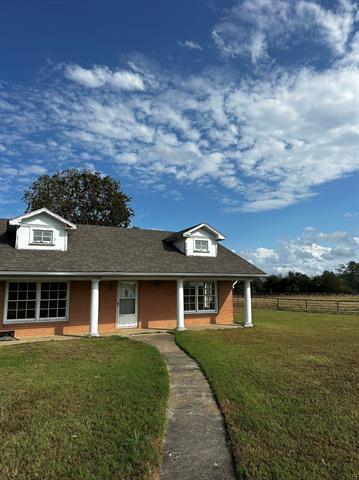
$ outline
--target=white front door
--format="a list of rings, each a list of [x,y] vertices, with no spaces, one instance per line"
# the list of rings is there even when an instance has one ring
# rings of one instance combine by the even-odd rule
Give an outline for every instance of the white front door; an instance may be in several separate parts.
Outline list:
[[[137,286],[135,282],[120,282],[118,290],[118,300],[117,327],[137,327]]]

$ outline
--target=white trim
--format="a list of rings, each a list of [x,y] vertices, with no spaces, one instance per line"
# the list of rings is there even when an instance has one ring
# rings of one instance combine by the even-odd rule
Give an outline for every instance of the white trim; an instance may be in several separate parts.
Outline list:
[[[196,292],[195,296],[196,310],[184,310],[184,315],[207,314],[218,314],[218,283],[216,280],[212,280],[207,278],[207,279],[198,280],[197,283],[200,282],[205,282],[205,281],[214,283],[215,295],[215,309],[207,310],[199,310],[198,307],[198,285],[196,285]],[[184,296],[184,291],[183,294]]]
[[[209,239],[201,238],[199,238],[193,237],[194,242],[194,246],[193,251],[195,253],[206,253],[204,254],[210,253],[209,246]],[[201,249],[197,249],[196,246],[196,242],[205,242],[207,246],[207,249],[205,250]]]
[[[128,281],[124,280],[119,280],[117,283],[116,309],[116,328],[138,328],[139,321],[138,320],[138,293],[139,291],[138,286],[138,282],[132,280]],[[136,321],[134,324],[123,326],[119,325],[119,319],[120,315],[119,311],[120,293],[120,287],[121,283],[133,284],[135,288],[135,311]]]
[[[50,227],[46,227],[42,228],[38,226],[30,226],[30,234],[29,245],[42,246],[53,246],[55,245],[54,240],[54,229]],[[43,236],[43,232],[50,232],[51,234],[51,241],[35,241],[34,238],[34,233],[37,232],[42,232],[42,238]]]
[[[202,223],[198,225],[187,230],[183,233],[183,237],[190,237],[192,233],[202,228],[205,228],[213,233],[214,233],[217,238],[217,240],[223,240],[227,237],[206,223]]]
[[[3,324],[7,324],[6,319],[7,319],[8,301],[8,293],[9,285],[8,287],[9,282],[7,281],[5,284],[4,300],[3,317]]]
[[[21,225],[22,220],[25,219],[44,213],[49,214],[47,215],[51,216],[60,222],[65,224],[71,229],[77,229],[76,225],[57,214],[44,207],[24,214],[17,217],[15,217],[9,220],[9,225],[13,225],[17,226]]]
[[[66,307],[66,317],[54,317],[40,318],[41,287],[41,283],[58,283],[60,280],[50,280],[40,281],[32,279],[20,279],[10,279],[6,281],[5,288],[4,302],[3,323],[4,325],[19,324],[35,324],[39,323],[62,322],[68,322],[69,320],[70,287],[70,282],[66,281],[67,286]],[[29,283],[29,282],[36,283],[35,318],[21,319],[7,319],[8,305],[9,283],[16,282],[16,281],[20,282]]]
[[[2,275],[13,276],[20,276],[25,275],[34,277],[35,276],[55,276],[53,277],[62,276],[73,277],[73,276],[93,278],[93,276],[110,277],[138,277],[136,278],[145,277],[149,277],[155,279],[158,277],[165,277],[169,279],[178,277],[183,278],[187,277],[190,278],[208,278],[213,277],[217,278],[220,277],[224,279],[234,279],[238,278],[247,279],[265,277],[269,274],[260,274],[226,273],[191,273],[179,272],[171,273],[161,272],[157,273],[139,272],[132,273],[126,272],[110,272],[106,271],[82,272],[75,271],[75,272],[47,272],[41,271],[37,272],[31,271],[0,271],[0,280]]]
[[[67,321],[69,320],[64,317],[58,317],[54,318],[42,318],[38,320],[33,319],[29,319],[9,320],[3,321],[4,326],[5,325],[24,324],[37,324],[42,323],[63,322],[69,322]]]

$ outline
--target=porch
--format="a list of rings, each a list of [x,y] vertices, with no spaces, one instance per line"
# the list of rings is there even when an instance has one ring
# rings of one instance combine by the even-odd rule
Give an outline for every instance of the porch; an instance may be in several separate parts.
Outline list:
[[[188,328],[201,330],[200,329],[224,327],[236,328],[239,326],[233,323],[233,307],[232,286],[231,282],[225,281],[219,282],[211,280],[197,281],[186,281],[182,278],[168,283],[176,287],[175,301],[176,305],[176,313],[175,328],[178,330],[184,330]],[[89,336],[98,336],[99,332],[98,328],[99,322],[99,280],[93,279],[91,282],[91,299],[90,322]],[[252,327],[252,316],[250,279],[245,279],[244,284],[244,327]],[[201,310],[198,311],[198,299],[195,300],[196,308],[196,313],[189,309],[191,294],[195,283],[204,284],[201,298],[203,295],[203,304],[208,303],[209,307],[207,311]],[[138,298],[138,289],[136,285],[134,288],[134,298],[130,297],[129,299],[133,300],[133,311],[136,315],[137,321],[135,332],[138,332],[138,327],[143,328],[142,323],[139,325],[137,306],[139,301]],[[230,301],[230,306],[227,313],[230,315],[222,315],[222,323],[218,318],[228,304]],[[118,287],[119,294],[117,304],[121,312],[121,281]],[[206,293],[206,285],[210,287],[213,283],[213,290],[207,289],[210,293]],[[209,322],[205,321],[201,322],[203,316],[208,316]],[[164,331],[168,330],[165,325],[161,325],[160,330]],[[213,296],[213,309],[209,299]],[[227,287],[223,296],[223,286]],[[153,330],[147,324],[147,330]],[[122,326],[117,323],[117,326],[120,330]],[[174,300],[169,304],[174,306]],[[154,309],[154,303],[149,308]],[[159,281],[155,281],[155,285],[159,284]],[[195,290],[198,298],[198,290]],[[131,285],[128,281],[126,285]],[[127,300],[126,296],[122,297]],[[131,329],[131,325],[127,328]]]
[[[128,279],[118,278],[66,279],[42,278],[24,280],[12,278],[0,283],[0,330],[15,330],[16,337],[60,336],[85,335],[96,336],[123,332],[128,335],[142,331],[151,332],[174,330],[211,328],[237,326],[233,324],[233,303],[232,292],[233,280],[208,278],[198,279]],[[245,279],[245,326],[252,326],[251,311],[250,279]],[[44,318],[42,309],[46,306],[51,317],[51,309],[56,301],[58,306],[55,318]],[[32,299],[26,301],[27,309],[31,304],[32,311],[25,311],[25,317],[14,316],[23,312],[25,300],[15,300],[26,296]],[[60,304],[63,312],[67,315],[60,316]],[[35,319],[30,315],[35,312]]]

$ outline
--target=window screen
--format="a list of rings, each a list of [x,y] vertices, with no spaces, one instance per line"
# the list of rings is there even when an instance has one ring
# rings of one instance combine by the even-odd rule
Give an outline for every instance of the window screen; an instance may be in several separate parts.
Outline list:
[[[33,230],[33,242],[36,243],[53,243],[53,231],[51,230],[41,230],[35,229],[37,230]]]
[[[208,244],[208,240],[197,240],[196,238],[195,243],[195,251],[200,252],[207,252],[209,251]]]
[[[119,310],[119,314],[136,314],[136,302],[135,298],[136,294],[136,287],[131,284],[125,284],[120,287]]]

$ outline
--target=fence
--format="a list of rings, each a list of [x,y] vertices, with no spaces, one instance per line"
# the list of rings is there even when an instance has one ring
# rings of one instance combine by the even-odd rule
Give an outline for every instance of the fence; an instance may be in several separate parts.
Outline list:
[[[252,297],[252,308],[262,309],[296,311],[318,312],[329,313],[335,313],[340,314],[344,313],[349,314],[359,314],[359,300],[335,299],[326,299],[302,298],[270,297]],[[244,301],[242,297],[234,296],[233,300],[235,311],[242,307]]]

